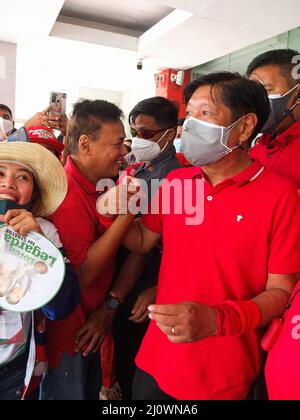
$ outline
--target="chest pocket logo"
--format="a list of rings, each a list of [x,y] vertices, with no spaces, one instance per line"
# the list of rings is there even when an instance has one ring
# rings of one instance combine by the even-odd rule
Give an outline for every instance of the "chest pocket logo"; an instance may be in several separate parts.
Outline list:
[[[238,215],[236,221],[239,222],[243,221],[243,219],[244,219],[242,215]]]

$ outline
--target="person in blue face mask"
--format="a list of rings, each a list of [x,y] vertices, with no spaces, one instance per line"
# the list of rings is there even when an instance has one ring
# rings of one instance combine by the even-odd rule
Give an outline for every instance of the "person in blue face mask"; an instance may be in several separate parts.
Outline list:
[[[268,120],[261,131],[264,134],[258,140],[256,145],[251,149],[250,154],[253,158],[259,159],[264,166],[272,170],[280,175],[284,176],[295,182],[300,189],[300,167],[299,163],[300,143],[300,67],[296,66],[300,59],[300,53],[294,50],[286,49],[279,49],[266,52],[255,58],[249,65],[247,71],[247,76],[251,79],[260,82],[266,89],[268,93],[271,109]]]
[[[176,150],[177,154],[178,153],[181,151],[181,142],[182,128],[185,121],[185,120],[186,119],[182,118],[178,120],[177,130],[176,135],[176,137],[174,141],[174,146]]]

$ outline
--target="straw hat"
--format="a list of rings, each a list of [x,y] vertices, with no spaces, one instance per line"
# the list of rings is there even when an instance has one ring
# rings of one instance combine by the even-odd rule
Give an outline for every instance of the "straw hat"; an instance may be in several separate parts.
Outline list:
[[[12,142],[0,142],[0,162],[10,162],[18,163],[30,169],[33,174],[41,195],[41,202],[39,207],[35,212],[35,216],[45,217],[53,214],[63,201],[66,195],[68,186],[65,172],[59,160],[48,150],[44,147],[38,144],[20,141],[14,141]]]

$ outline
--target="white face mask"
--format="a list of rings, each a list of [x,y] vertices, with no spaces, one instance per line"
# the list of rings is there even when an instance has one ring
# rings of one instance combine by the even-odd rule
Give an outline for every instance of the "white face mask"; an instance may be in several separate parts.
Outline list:
[[[194,166],[201,166],[215,163],[238,147],[230,148],[227,146],[230,132],[237,124],[241,118],[234,123],[228,128],[193,118],[188,118],[184,124],[182,134],[182,142],[181,151],[189,162]]]
[[[161,141],[170,130],[167,130],[160,139],[156,142],[136,137],[132,137],[132,153],[133,153],[135,157],[137,162],[152,161],[157,158],[164,149],[160,148],[159,144]]]
[[[7,120],[2,117],[0,117],[0,137],[5,138],[10,134],[13,129],[13,122],[9,120]]]

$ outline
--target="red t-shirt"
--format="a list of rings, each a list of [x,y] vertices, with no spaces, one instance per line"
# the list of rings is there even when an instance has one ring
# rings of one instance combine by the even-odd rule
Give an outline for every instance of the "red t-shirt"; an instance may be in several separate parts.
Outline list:
[[[300,400],[300,281],[299,281],[292,296],[293,301],[291,306],[286,312],[284,316],[284,322],[282,330],[276,342],[273,347],[269,352],[265,370],[266,380],[270,400]]]
[[[166,178],[170,181],[176,179],[180,181],[192,180],[193,205],[201,207],[204,200],[204,222],[196,226],[187,225],[185,221],[190,208],[182,214],[175,214],[174,208],[178,206],[179,196],[171,189],[171,214],[151,214],[143,216],[143,224],[151,231],[162,234],[163,246],[163,255],[158,285],[157,304],[168,304],[190,301],[209,305],[221,303],[229,299],[236,300],[251,299],[265,290],[268,273],[280,274],[297,272],[300,268],[300,202],[294,184],[289,181],[263,169],[256,160],[245,170],[233,178],[226,180],[213,188],[202,173],[200,168],[187,168],[174,171]],[[260,348],[261,331],[259,329],[250,331],[241,337],[213,337],[192,343],[178,345],[170,342],[157,326],[155,322],[151,322],[136,359],[137,366],[154,377],[163,391],[178,399],[244,399],[261,368],[262,352]],[[196,193],[202,190],[195,182],[200,179],[203,189],[202,195],[195,200]],[[182,195],[190,186],[187,182],[182,187]],[[162,186],[154,200],[161,196]]]
[[[250,149],[250,156],[254,159],[258,159],[265,167],[270,169],[279,175],[286,177],[296,183],[299,189],[300,187],[300,158],[299,160],[300,152],[300,121],[295,123],[287,130],[272,140],[270,135],[263,135],[259,140],[257,145]]]
[[[101,224],[101,219],[96,209],[96,203],[99,196],[95,186],[82,176],[69,156],[65,168],[68,180],[68,192],[65,199],[59,208],[54,214],[51,219],[58,231],[67,255],[73,267],[78,268],[83,264],[86,259],[89,247],[104,233],[105,229]],[[60,321],[47,321],[47,349],[49,364],[53,367],[57,367],[61,358],[62,352],[67,352],[71,355],[75,354],[74,347],[75,335],[80,327],[85,323],[86,317],[102,303],[107,293],[111,283],[114,269],[114,264],[112,263],[107,270],[88,287],[81,291],[81,302],[76,309],[67,319]]]

